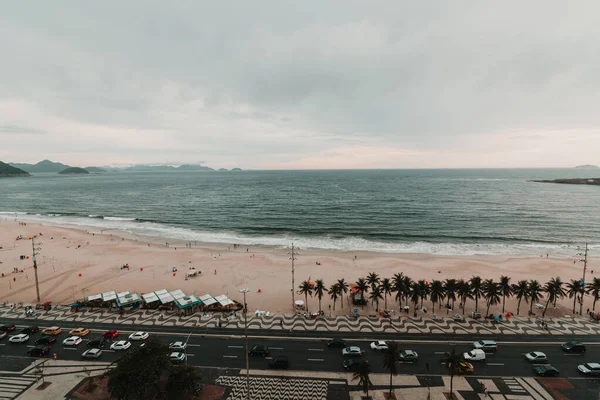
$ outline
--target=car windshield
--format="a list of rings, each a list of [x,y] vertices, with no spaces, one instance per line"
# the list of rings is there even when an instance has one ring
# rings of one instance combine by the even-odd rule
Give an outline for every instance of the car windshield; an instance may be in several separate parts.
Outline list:
[[[532,352],[528,354],[532,357],[537,357],[537,353],[536,352]]]
[[[475,356],[475,352],[473,351],[469,351],[468,354],[469,356],[474,357]]]

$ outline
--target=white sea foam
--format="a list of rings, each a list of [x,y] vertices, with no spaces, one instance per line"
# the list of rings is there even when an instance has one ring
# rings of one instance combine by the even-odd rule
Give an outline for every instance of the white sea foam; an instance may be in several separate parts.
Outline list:
[[[100,229],[126,232],[130,234],[148,236],[152,237],[209,243],[236,243],[251,246],[264,246],[281,248],[288,247],[292,241],[300,248],[339,251],[366,251],[390,253],[413,253],[443,255],[518,255],[557,254],[574,256],[577,250],[576,246],[568,244],[516,243],[512,244],[490,243],[437,243],[421,241],[409,242],[387,242],[373,241],[358,237],[335,238],[326,235],[310,237],[299,237],[287,235],[253,236],[243,235],[233,232],[218,232],[202,231],[150,222],[135,222],[134,218],[106,217],[53,216],[27,215],[23,213],[0,212],[0,219],[11,220],[15,218],[15,213],[21,219],[53,225],[65,225],[94,227]],[[591,244],[590,249],[600,251],[600,244]]]

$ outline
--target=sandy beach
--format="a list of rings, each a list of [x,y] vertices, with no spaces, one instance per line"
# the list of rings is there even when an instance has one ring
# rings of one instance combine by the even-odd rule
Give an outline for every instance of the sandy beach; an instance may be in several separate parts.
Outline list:
[[[64,304],[92,295],[112,290],[135,292],[141,294],[162,289],[181,289],[187,294],[201,295],[209,293],[215,296],[223,294],[239,301],[243,298],[238,289],[250,288],[247,299],[250,311],[292,312],[291,281],[291,263],[288,250],[244,245],[191,243],[191,248],[184,243],[161,238],[136,237],[124,232],[101,230],[94,228],[47,226],[28,222],[0,220],[0,272],[4,275],[0,280],[0,301],[35,303],[36,297],[31,241],[26,238],[38,234],[40,253],[37,257],[41,300]],[[424,254],[398,254],[363,252],[339,252],[299,249],[295,269],[295,290],[303,280],[323,279],[327,288],[341,277],[351,283],[373,271],[385,278],[401,272],[413,279],[442,280],[449,278],[468,279],[474,275],[498,280],[502,274],[511,277],[512,284],[522,279],[537,279],[542,285],[551,277],[560,276],[564,282],[581,277],[582,263],[574,263],[575,257],[549,255],[513,256],[435,256]],[[560,300],[556,309],[549,309],[547,315],[570,315],[573,299]],[[589,258],[587,280],[590,281],[598,264],[598,258]],[[202,272],[201,276],[186,280],[185,275],[191,266]],[[516,299],[510,297],[505,304],[508,311],[516,312]],[[347,314],[350,309],[346,299],[342,310],[338,301],[335,314]],[[318,299],[309,297],[308,304],[311,311],[317,311]],[[323,299],[323,309],[327,312],[332,300],[326,295]],[[388,308],[398,311],[399,305],[390,297]],[[466,308],[467,315],[474,309],[474,301],[468,300]],[[591,308],[592,298],[586,295],[584,310]],[[528,306],[522,302],[520,315],[526,315]],[[369,304],[363,313],[375,313],[375,308]],[[484,301],[480,300],[480,311],[485,311]],[[297,300],[305,299],[303,295],[295,294]],[[129,270],[120,268],[126,263],[130,266]],[[426,306],[431,308],[431,301],[426,301]],[[173,274],[172,267],[177,267],[177,273]],[[489,311],[500,311],[497,306]],[[15,240],[21,234],[25,239]],[[20,256],[30,256],[23,261]],[[15,268],[23,272],[14,273]]]

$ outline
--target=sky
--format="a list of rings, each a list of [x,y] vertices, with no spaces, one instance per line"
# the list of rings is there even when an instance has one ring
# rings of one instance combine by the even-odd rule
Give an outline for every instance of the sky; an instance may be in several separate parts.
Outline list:
[[[271,169],[455,168],[569,167],[581,164],[600,164],[600,31],[598,2],[530,1],[526,2],[366,1],[156,1],[144,0],[79,2],[77,1],[4,2],[0,19],[0,160],[7,162],[36,162],[46,158],[75,166],[200,163],[218,168]]]

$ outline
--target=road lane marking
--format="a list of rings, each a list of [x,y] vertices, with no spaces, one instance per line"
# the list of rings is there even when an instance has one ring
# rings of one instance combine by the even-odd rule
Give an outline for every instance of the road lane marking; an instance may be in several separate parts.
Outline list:
[[[502,363],[488,363],[485,365],[494,366],[503,366],[506,364]]]
[[[238,356],[226,355],[224,355],[223,358],[238,358]]]
[[[109,352],[113,353],[116,351],[114,350],[101,350],[104,352]]]
[[[30,348],[34,348],[36,346],[32,345],[27,345],[26,347]]]
[[[189,344],[186,346],[191,347],[199,347],[202,345],[198,344]]]
[[[77,351],[77,348],[72,348],[64,347],[61,349],[66,350]]]
[[[324,351],[324,349],[310,349],[309,347],[308,351]]]
[[[279,347],[269,347],[270,350],[283,350],[283,348]]]
[[[309,361],[314,361],[321,362],[325,360],[323,359],[306,359]]]
[[[442,355],[446,353],[444,352],[434,352],[434,354],[438,355]]]
[[[196,356],[195,355],[190,353],[186,353],[186,354],[188,357],[192,356]]]
[[[270,360],[274,357],[265,357],[266,360]]]
[[[582,354],[571,354],[563,353],[564,356],[579,356]]]
[[[242,349],[243,347],[244,346],[230,345],[229,344],[228,348],[237,348]]]

